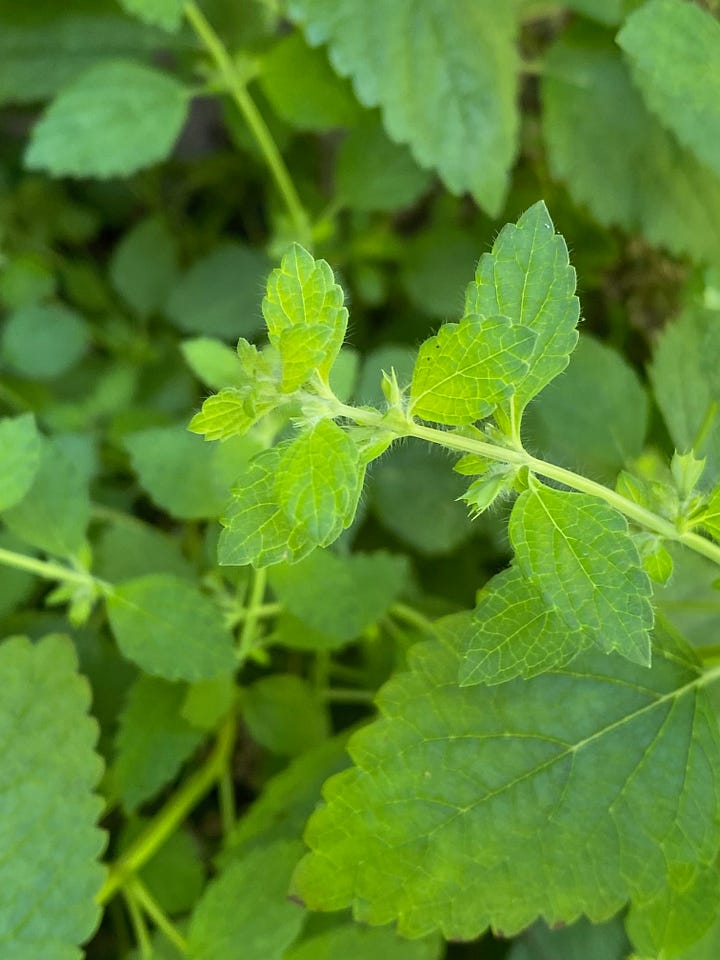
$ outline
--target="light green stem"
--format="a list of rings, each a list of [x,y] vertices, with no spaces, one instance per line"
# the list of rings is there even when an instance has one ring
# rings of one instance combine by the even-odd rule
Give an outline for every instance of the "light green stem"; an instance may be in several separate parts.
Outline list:
[[[185,820],[191,811],[219,780],[222,775],[234,745],[236,720],[233,713],[227,719],[219,731],[215,747],[202,767],[187,780],[152,819],[146,828],[110,868],[107,878],[97,896],[98,904],[104,904],[111,899],[158,850]]]
[[[403,621],[408,625],[413,626],[422,631],[434,634],[436,633],[434,625],[432,621],[414,608],[402,603],[395,603],[390,609],[390,614],[399,620]]]
[[[363,704],[373,703],[375,692],[370,690],[342,688],[334,688],[330,687],[320,691],[322,698],[326,701],[332,703]]]
[[[133,892],[129,889],[123,891],[123,893],[131,923],[140,954],[141,960],[152,960],[153,952],[152,945],[146,923],[140,906]]]
[[[12,567],[32,573],[45,579],[82,584],[87,584],[93,581],[104,591],[111,590],[110,584],[96,578],[88,572],[75,570],[57,563],[42,560],[0,547],[0,564]]]
[[[237,653],[238,660],[241,664],[245,662],[250,654],[255,642],[258,622],[260,618],[260,611],[264,606],[263,601],[265,593],[267,577],[265,568],[254,571],[251,589],[247,605]]]
[[[358,409],[338,401],[332,404],[332,414],[381,431],[394,430],[398,436],[411,436],[465,454],[474,454],[495,461],[526,468],[537,475],[554,480],[572,489],[600,498],[640,526],[669,540],[679,542],[720,565],[720,545],[691,531],[679,529],[669,520],[624,497],[615,491],[597,482],[559,466],[534,457],[522,448],[509,448],[420,424],[410,418],[396,427],[378,411]]]
[[[247,90],[245,80],[238,70],[225,46],[196,3],[191,0],[184,5],[185,15],[212,58],[226,87],[239,109],[263,155],[266,163],[282,197],[299,241],[307,246],[311,246],[311,229],[309,219],[278,148],[260,112]]]
[[[173,924],[142,882],[136,876],[126,884],[126,894],[143,910],[146,915],[172,944],[183,954],[187,954],[189,950],[188,943]]]

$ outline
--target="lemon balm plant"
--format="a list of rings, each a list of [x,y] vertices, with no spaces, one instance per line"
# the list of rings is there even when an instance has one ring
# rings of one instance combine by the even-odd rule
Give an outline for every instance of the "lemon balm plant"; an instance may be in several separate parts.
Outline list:
[[[564,3],[418,0],[188,0],[41,0],[29,6],[0,0],[0,308],[0,957],[12,960],[234,960],[461,960],[572,958],[716,960],[718,953],[720,520],[720,160],[720,33],[714,4],[666,0],[568,0]]]

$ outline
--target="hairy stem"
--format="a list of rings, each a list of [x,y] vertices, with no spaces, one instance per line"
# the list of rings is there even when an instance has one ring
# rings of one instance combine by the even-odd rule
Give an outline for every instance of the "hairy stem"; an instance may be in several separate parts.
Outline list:
[[[32,573],[45,579],[80,584],[87,584],[93,581],[105,591],[112,589],[110,584],[96,578],[88,572],[75,570],[64,565],[42,560],[0,547],[0,564],[12,567]]]
[[[669,520],[628,499],[606,486],[567,469],[535,457],[523,449],[508,448],[488,441],[484,441],[420,424],[410,418],[396,426],[380,412],[356,408],[336,401],[331,407],[333,416],[346,418],[358,424],[380,430],[396,432],[398,436],[413,437],[465,454],[475,454],[491,460],[529,469],[532,473],[558,482],[572,489],[600,498],[640,526],[669,540],[679,542],[720,565],[720,545],[693,532],[679,529]]]
[[[253,571],[253,578],[246,610],[237,653],[238,660],[241,664],[245,662],[249,656],[255,643],[258,624],[261,615],[260,611],[264,606],[263,601],[266,589],[267,577],[266,568]]]
[[[229,93],[235,102],[261,151],[270,172],[277,186],[291,220],[298,240],[306,246],[311,246],[311,229],[309,219],[284,161],[265,121],[248,91],[245,80],[234,63],[228,51],[215,31],[195,2],[189,0],[184,7],[185,14],[190,24],[212,58]]]
[[[152,819],[146,828],[110,868],[108,875],[96,898],[99,903],[104,904],[114,896],[157,851],[178,828],[204,796],[217,784],[225,769],[234,744],[236,725],[236,717],[231,713],[219,730],[215,746],[203,766],[187,780]]]

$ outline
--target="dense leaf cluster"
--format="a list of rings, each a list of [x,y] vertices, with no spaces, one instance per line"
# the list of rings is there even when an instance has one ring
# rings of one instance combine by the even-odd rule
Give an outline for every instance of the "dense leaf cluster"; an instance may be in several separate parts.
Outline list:
[[[539,0],[247,0],[41,0],[29,6],[0,0],[0,308],[0,956],[9,960],[233,960],[435,960],[473,957],[715,960],[720,952],[720,763],[718,629],[720,614],[720,27],[712,0],[570,0],[550,8]]]

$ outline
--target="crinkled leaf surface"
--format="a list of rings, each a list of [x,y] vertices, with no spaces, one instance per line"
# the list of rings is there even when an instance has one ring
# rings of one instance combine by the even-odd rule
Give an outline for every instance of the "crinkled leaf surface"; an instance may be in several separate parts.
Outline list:
[[[497,4],[489,0],[458,0],[450,6],[442,0],[397,0],[389,5],[383,0],[368,0],[360,5],[352,0],[293,0],[287,5],[290,16],[301,25],[311,45],[328,43],[330,59],[340,74],[351,77],[359,100],[366,106],[380,106],[387,131],[392,139],[409,145],[420,165],[435,168],[449,189],[455,193],[470,192],[490,215],[498,215],[506,193],[509,170],[515,155],[518,120],[516,106],[518,57],[514,46],[515,24],[513,4]]]
[[[526,361],[531,356],[536,338],[532,330],[512,323],[506,316],[466,316],[459,324],[449,323],[442,326],[437,335],[426,340],[421,346],[414,370],[410,393],[411,398],[410,413],[428,420],[450,425],[468,424],[490,415],[498,404],[509,397],[528,369]]]
[[[181,716],[181,709],[188,689],[185,684],[168,682],[157,677],[141,675],[135,682],[129,692],[125,708],[121,716],[115,744],[116,757],[112,772],[113,788],[127,811],[134,811],[176,776],[185,761],[203,740],[203,732],[189,723]]]
[[[311,817],[305,837],[313,852],[300,863],[292,886],[311,909],[333,910],[352,905],[357,920],[379,925],[397,919],[400,932],[417,937],[439,928],[447,938],[474,939],[488,924],[512,936],[542,914],[550,924],[573,921],[582,912],[595,921],[611,917],[630,897],[640,900],[653,896],[667,871],[712,863],[720,841],[719,801],[720,743],[716,720],[703,686],[718,675],[703,675],[690,650],[661,636],[651,670],[598,652],[584,652],[567,668],[489,688],[459,687],[456,680],[465,615],[445,623],[442,639],[412,648],[409,672],[390,681],[377,698],[384,717],[354,735],[349,748],[356,767],[329,780],[324,789],[326,804]]]
[[[94,750],[98,732],[97,722],[88,717],[90,690],[86,681],[78,675],[74,650],[68,638],[50,635],[34,645],[24,638],[13,638],[0,645],[0,674],[4,690],[0,704],[0,740],[3,746],[0,768],[0,953],[5,960],[80,960],[80,945],[92,934],[101,913],[94,899],[103,881],[103,870],[97,861],[104,847],[104,836],[96,825],[103,803],[93,792],[102,772],[102,763]]]
[[[587,207],[602,226],[617,225],[629,231],[641,231],[650,243],[662,246],[674,253],[710,261],[720,258],[720,179],[679,143],[648,110],[616,47],[611,46],[605,33],[580,26],[566,30],[547,56],[542,86],[543,126],[550,171],[554,177],[565,182],[574,201]]]
[[[32,414],[24,414],[17,417],[0,419],[0,511],[8,509],[21,500],[31,487],[39,466],[41,451],[41,441]]]
[[[720,176],[720,24],[715,17],[698,5],[675,0],[650,0],[631,15],[618,35],[617,42],[629,58],[634,81],[640,89],[647,103],[664,125],[672,130],[681,142],[691,149],[702,162]]]
[[[335,281],[332,270],[325,260],[316,260],[296,242],[283,258],[279,267],[270,274],[262,307],[268,330],[270,342],[279,349],[283,362],[283,389],[291,391],[302,385],[316,369],[326,379],[343,343],[348,317],[342,289]]]
[[[334,541],[353,520],[362,488],[364,473],[357,447],[350,435],[333,421],[323,420],[301,435],[285,449],[278,466],[275,488],[276,500],[294,529],[288,544],[293,550],[306,538],[319,545],[324,546]]]
[[[571,629],[559,613],[548,604],[536,586],[516,567],[499,574],[488,583],[482,592],[467,634],[466,649],[459,676],[463,685],[478,683],[500,683],[518,676],[531,677],[568,662],[592,642],[592,637],[580,629]]]
[[[302,844],[297,840],[280,839],[250,851],[243,858],[230,863],[208,887],[192,915],[188,936],[189,946],[188,956],[193,960],[217,960],[235,955],[241,944],[243,960],[281,960],[287,947],[295,940],[305,920],[305,915],[298,905],[288,899],[287,893],[291,872],[302,851]]]
[[[597,498],[581,493],[559,491],[538,484],[518,498],[512,512],[509,529],[519,568],[536,586],[549,608],[557,613],[572,631],[586,630],[605,653],[614,650],[639,663],[649,664],[651,655],[649,631],[652,627],[651,584],[642,567],[637,548],[628,531],[627,521],[621,514]]]
[[[557,234],[544,202],[540,201],[528,209],[515,224],[508,224],[501,230],[490,253],[484,253],[478,264],[474,282],[467,288],[465,312],[488,315],[501,314],[535,332],[536,338],[524,375],[515,384],[514,406],[521,413],[529,400],[565,368],[577,341],[576,327],[579,316],[579,301],[575,295],[576,277],[574,268],[570,266],[567,247],[563,238]]]
[[[153,574],[130,580],[117,586],[107,598],[108,616],[121,653],[148,673],[170,680],[184,679],[190,681],[214,677],[233,670],[235,664],[232,635],[225,625],[220,610],[211,599],[185,580],[164,574]]]
[[[164,159],[170,152],[185,121],[189,98],[188,90],[172,77],[155,69],[130,61],[105,61],[88,70],[61,91],[34,127],[25,157],[26,167],[48,171],[54,176],[101,177],[125,176]]]

